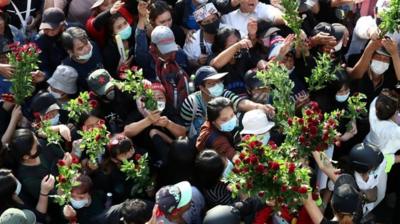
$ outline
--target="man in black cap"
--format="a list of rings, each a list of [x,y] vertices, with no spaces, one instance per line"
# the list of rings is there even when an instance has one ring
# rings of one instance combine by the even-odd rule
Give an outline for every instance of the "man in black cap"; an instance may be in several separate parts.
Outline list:
[[[40,60],[39,69],[45,73],[46,78],[51,78],[50,77],[54,72],[57,66],[60,65],[62,60],[68,56],[61,42],[60,37],[62,33],[65,29],[66,25],[64,13],[61,9],[55,7],[49,8],[44,11],[42,21],[39,28],[40,32],[36,40],[35,41],[41,50],[39,57]]]

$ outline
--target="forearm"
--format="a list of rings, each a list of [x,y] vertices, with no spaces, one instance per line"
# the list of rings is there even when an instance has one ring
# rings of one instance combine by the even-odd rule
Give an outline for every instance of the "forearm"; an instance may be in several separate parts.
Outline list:
[[[137,135],[141,132],[146,128],[150,126],[153,123],[147,118],[145,118],[137,122],[134,122],[124,127],[124,134],[128,137],[133,137]]]
[[[241,101],[240,101],[238,105],[238,110],[244,112],[245,112],[256,109],[260,109],[262,106],[262,105],[246,99],[245,99]]]
[[[367,49],[366,49],[359,60],[353,68],[349,68],[349,74],[351,78],[356,79],[361,79],[366,72],[367,72],[369,68],[369,64],[371,60],[373,53],[368,51]]]
[[[321,211],[316,204],[309,195],[309,199],[305,200],[304,201],[304,206],[306,209],[310,217],[314,224],[320,224],[323,219],[324,218],[322,213],[321,212]]]
[[[48,206],[48,193],[44,194],[43,195],[41,191],[38,202],[36,206],[36,210],[41,213],[44,214],[48,213],[47,212]]]
[[[210,65],[211,66],[217,69],[217,70],[223,67],[231,61],[231,60],[234,56],[240,49],[240,45],[239,44],[235,44],[230,47],[226,49],[219,54],[213,59],[211,60]]]
[[[398,53],[396,51],[396,54],[392,55],[393,65],[394,65],[395,73],[397,80],[400,80],[400,57]]]
[[[2,144],[5,145],[5,144],[10,142],[13,135],[16,129],[17,124],[18,122],[14,120],[16,119],[11,119],[9,124],[6,130],[1,139]]]
[[[343,5],[350,4],[354,3],[354,0],[331,0],[331,7],[338,7]]]
[[[177,124],[171,121],[170,120],[166,126],[167,129],[177,138],[182,136],[186,136],[186,128],[183,126]]]
[[[332,165],[329,158],[327,157],[325,153],[315,152],[312,153],[314,158],[320,170],[326,174],[334,183],[337,179],[336,170]]]

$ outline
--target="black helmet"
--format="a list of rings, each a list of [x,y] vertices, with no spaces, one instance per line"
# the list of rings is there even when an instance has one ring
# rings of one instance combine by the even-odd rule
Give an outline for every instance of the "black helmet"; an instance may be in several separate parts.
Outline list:
[[[382,161],[383,161],[384,157],[381,151],[375,146],[371,144],[365,143],[362,143],[355,145],[351,150],[349,154],[350,164],[354,171],[361,173],[365,173],[369,171],[370,170],[377,168]]]
[[[235,224],[239,224],[241,219],[240,214],[240,212],[235,208],[231,206],[225,205],[218,205],[208,211],[204,219],[203,224],[219,224],[224,223]]]

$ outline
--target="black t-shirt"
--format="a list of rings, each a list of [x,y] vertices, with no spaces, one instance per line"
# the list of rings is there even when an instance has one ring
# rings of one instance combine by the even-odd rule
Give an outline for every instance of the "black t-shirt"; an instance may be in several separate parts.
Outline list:
[[[101,192],[95,192],[91,194],[91,203],[88,207],[84,207],[80,209],[74,209],[76,210],[78,222],[84,224],[95,223],[93,221],[97,215],[101,214],[104,210],[105,206],[104,205],[106,200],[105,199],[105,195]]]
[[[7,129],[8,126],[10,121],[11,115],[11,111],[6,111],[3,107],[4,102],[0,102],[0,136],[4,136],[3,135]]]

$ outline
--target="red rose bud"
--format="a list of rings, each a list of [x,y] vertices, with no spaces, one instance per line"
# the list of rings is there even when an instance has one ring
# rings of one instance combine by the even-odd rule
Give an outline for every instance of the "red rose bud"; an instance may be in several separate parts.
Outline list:
[[[298,121],[299,124],[303,125],[304,123],[304,119],[303,118],[299,118]]]
[[[239,155],[239,159],[242,160],[246,159],[245,158],[245,155],[242,151]]]
[[[264,191],[260,191],[259,193],[258,191],[258,196],[262,198],[263,197],[265,196],[265,192]]]
[[[311,126],[310,129],[310,134],[313,136],[317,135],[317,131],[318,131],[316,127],[315,126]]]
[[[74,156],[72,158],[72,163],[74,164],[78,164],[80,162],[78,158]]]
[[[246,188],[248,189],[252,189],[254,187],[252,181],[251,183],[250,181],[246,183]]]
[[[246,164],[249,164],[250,163],[250,159],[251,158],[247,157],[242,161]]]
[[[260,147],[264,144],[260,141],[256,141],[256,146],[258,147]]]
[[[249,143],[249,148],[251,149],[255,149],[257,146],[258,145],[257,141],[253,141]]]
[[[306,186],[300,186],[302,187],[298,188],[298,193],[304,194],[308,192],[308,187]]]
[[[296,166],[294,163],[290,163],[288,168],[288,172],[290,173],[294,173]]]
[[[288,118],[288,125],[291,126],[292,126],[293,122],[293,119],[292,118]]]
[[[79,105],[83,104],[83,102],[82,98],[78,97],[77,102],[78,100],[78,104],[81,104]]]
[[[310,107],[315,110],[316,109],[320,108],[319,107],[318,103],[314,101],[311,101],[309,104]]]
[[[263,172],[265,168],[263,164],[258,164],[258,165],[255,170],[256,170],[256,172],[262,173]]]
[[[250,158],[250,163],[254,165],[258,163],[258,158],[254,155],[253,154]]]
[[[89,92],[89,97],[90,99],[94,99],[96,96],[96,94],[92,91]]]
[[[282,192],[286,192],[287,190],[287,186],[283,185],[282,184],[281,189]]]
[[[140,160],[142,156],[140,155],[142,154],[135,154],[135,159],[136,161]]]
[[[97,101],[95,100],[90,100],[89,103],[92,108],[96,108],[97,106]]]
[[[97,134],[95,138],[95,141],[99,141],[101,139],[101,135],[99,134]]]
[[[268,143],[272,150],[273,148],[273,150],[277,149],[277,146],[275,142],[271,140],[271,141],[268,142]]]
[[[60,159],[60,161],[59,159],[57,165],[60,166],[65,166],[66,164],[65,160]]]
[[[66,178],[62,175],[59,175],[58,178],[57,177],[59,183],[65,183],[66,182]]]
[[[313,192],[312,194],[312,198],[315,202],[316,201],[319,199],[319,193]]]
[[[235,161],[234,159],[234,164],[236,165],[240,165],[241,160],[240,159],[236,159]]]
[[[251,137],[250,135],[246,135],[243,137],[243,141],[249,141]]]
[[[307,109],[306,111],[305,109],[305,114],[308,116],[312,115],[313,112],[309,109]]]
[[[304,144],[305,142],[305,137],[302,135],[298,137],[300,138],[298,139],[301,144]]]
[[[278,162],[273,162],[275,161],[269,163],[271,169],[276,170],[278,170],[280,165]]]

